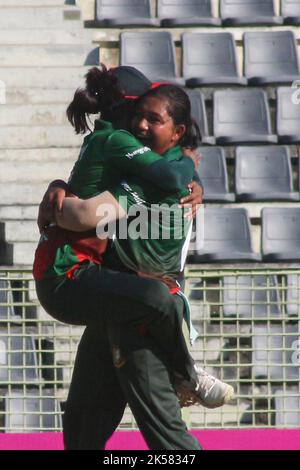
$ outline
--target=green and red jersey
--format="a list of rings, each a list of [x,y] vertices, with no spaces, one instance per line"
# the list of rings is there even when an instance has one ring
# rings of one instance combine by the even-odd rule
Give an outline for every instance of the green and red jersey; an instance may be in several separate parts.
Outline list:
[[[70,191],[83,199],[92,197],[106,190],[117,193],[117,189],[123,179],[138,178],[140,188],[155,186],[157,194],[160,190],[165,197],[170,193],[176,195],[177,202],[181,194],[186,194],[187,190],[183,192],[180,188],[184,187],[191,181],[194,171],[193,162],[188,158],[174,158],[169,160],[157,154],[142,144],[131,134],[124,130],[116,130],[111,123],[103,121],[96,121],[94,132],[85,137],[79,157],[74,166],[69,181]],[[108,242],[96,238],[95,230],[85,233],[77,233],[65,230],[55,226],[50,226],[42,235],[36,251],[33,272],[36,280],[65,275],[71,278],[74,270],[87,259],[102,264],[102,257]]]

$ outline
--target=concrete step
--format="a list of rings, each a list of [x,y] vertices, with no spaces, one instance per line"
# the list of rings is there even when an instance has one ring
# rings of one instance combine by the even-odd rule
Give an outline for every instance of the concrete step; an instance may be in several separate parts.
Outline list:
[[[71,67],[85,65],[99,65],[99,47],[93,48],[93,46],[65,45],[20,46],[12,45],[0,46],[0,59],[1,67],[12,67],[17,66],[32,67],[36,66],[40,67],[71,66]]]
[[[84,85],[84,77],[91,66],[85,66],[79,67],[5,67],[0,69],[0,80],[5,83],[7,89],[20,87],[22,89],[26,88],[47,89],[60,89],[73,88],[74,90],[79,87]]]
[[[74,45],[77,44],[81,45],[86,44],[92,44],[92,33],[88,30],[78,28],[74,29],[66,29],[64,24],[59,30],[58,27],[50,29],[22,29],[14,30],[0,29],[0,45],[27,45],[60,44],[70,44]]]
[[[6,221],[0,225],[4,225],[4,236],[1,240],[9,243],[22,242],[33,242],[37,243],[40,237],[38,227],[36,221],[24,221],[20,220],[18,221]]]
[[[31,184],[25,183],[18,183],[0,184],[0,197],[1,205],[7,206],[22,205],[38,205],[40,202],[48,186],[48,182],[44,182],[40,183],[35,183]]]
[[[11,244],[0,242],[0,265],[13,265],[28,266],[32,267],[34,258],[34,254],[36,249],[37,243],[33,242],[27,242],[23,243],[23,242]]]
[[[56,6],[44,7],[21,7],[2,7],[0,17],[0,30],[13,29],[31,29],[56,28],[63,25],[67,28],[82,27],[81,16],[81,11],[77,8],[64,6],[60,8]]]
[[[18,148],[27,149],[45,147],[78,147],[82,142],[82,136],[76,136],[72,127],[70,126],[52,126],[48,128],[47,127],[11,126],[4,127],[0,128],[0,149],[7,149]]]
[[[9,220],[36,220],[38,215],[38,205],[24,206],[25,205],[14,206],[6,205],[8,206],[2,205],[0,207],[0,221],[6,222],[4,221]]]
[[[6,91],[6,104],[19,104],[17,105],[26,104],[45,104],[43,103],[52,104],[64,104],[66,109],[73,98],[74,94],[74,88],[62,89],[56,89],[48,88],[50,89],[28,88],[12,88],[8,87]]]
[[[41,162],[37,166],[37,162],[27,162],[22,165],[18,162],[6,162],[0,161],[0,184],[19,182],[23,183],[27,182],[29,184],[37,182],[49,182],[55,179],[63,179],[67,180],[73,167],[73,162],[71,161]]]
[[[28,162],[42,163],[49,162],[61,162],[65,161],[72,162],[76,160],[79,154],[80,147],[74,147],[70,148],[39,148],[17,149],[0,149],[0,162],[15,162],[21,164]]]
[[[62,7],[67,3],[71,3],[69,2],[65,2],[65,0],[0,0],[0,7],[49,7],[49,6],[53,7],[58,6]]]
[[[6,105],[3,108],[4,112],[0,112],[0,126],[21,126],[25,124],[31,126],[39,126],[68,125],[68,120],[66,114],[66,105],[58,104],[51,104],[43,105],[35,104],[33,105]]]

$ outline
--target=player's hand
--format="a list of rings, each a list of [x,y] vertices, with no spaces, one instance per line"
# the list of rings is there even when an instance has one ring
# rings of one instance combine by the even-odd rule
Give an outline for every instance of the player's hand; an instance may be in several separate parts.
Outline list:
[[[199,209],[199,205],[202,204],[203,198],[203,188],[197,182],[193,181],[188,186],[190,193],[189,195],[185,197],[180,200],[180,207],[184,208],[186,209],[186,213],[184,217],[189,218],[194,218],[198,209]]]
[[[196,170],[199,168],[201,157],[197,152],[196,150],[192,150],[191,148],[186,147],[182,149],[182,151],[184,156],[192,159],[193,162]]]
[[[55,222],[55,211],[57,210],[60,212],[62,208],[63,201],[67,194],[68,190],[68,186],[64,181],[60,180],[56,180],[51,182],[46,192],[43,197],[42,201],[39,206],[38,218],[37,222],[40,233],[50,224]]]

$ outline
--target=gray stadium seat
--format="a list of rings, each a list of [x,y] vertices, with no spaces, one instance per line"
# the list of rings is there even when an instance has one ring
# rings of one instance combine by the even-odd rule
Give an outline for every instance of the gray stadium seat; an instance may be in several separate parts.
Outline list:
[[[289,148],[285,146],[264,146],[254,147],[237,147],[236,152],[235,185],[237,201],[268,201],[273,200],[299,201],[299,193],[293,192],[293,183],[291,163],[290,152]]]
[[[230,317],[241,318],[250,320],[275,319],[281,315],[280,300],[280,296],[278,288],[278,282],[276,276],[266,276],[262,275],[254,276],[245,275],[236,277],[232,276],[224,276],[224,317]]]
[[[264,261],[279,262],[283,261],[288,262],[298,262],[300,259],[300,208],[264,208],[262,211],[262,252]]]
[[[260,255],[253,252],[251,241],[251,231],[249,218],[246,210],[242,208],[204,208],[204,236],[199,235],[201,232],[197,228],[196,241],[196,252],[192,259],[195,262],[232,262],[255,261],[261,261]]]
[[[233,35],[227,32],[221,33],[191,33],[187,32],[182,35],[183,61],[183,75],[186,80],[186,86],[195,87],[206,85],[247,85],[247,80],[243,77],[239,77],[237,63],[236,49]]]
[[[299,381],[300,377],[300,366],[298,361],[294,361],[295,343],[296,345],[299,337],[298,324],[296,325],[286,325],[283,327],[279,325],[254,325],[252,331],[252,350],[253,377],[258,378],[272,380],[278,380],[283,381],[288,380]]]
[[[283,23],[283,19],[275,14],[274,1],[272,0],[220,0],[220,9],[223,25],[228,26],[253,25],[278,25]]]
[[[60,407],[58,402],[53,395],[53,391],[46,390],[42,390],[40,396],[38,390],[28,390],[27,388],[25,396],[21,391],[7,394],[5,398],[5,432],[26,432],[54,430],[58,431],[62,424],[61,420]]]
[[[281,143],[291,144],[289,145],[300,143],[300,114],[299,97],[299,93],[296,88],[282,87],[277,88],[277,129],[278,141]]]
[[[175,49],[172,36],[169,32],[158,31],[156,32],[126,32],[120,34],[120,65],[134,66],[147,76],[151,80],[164,80],[181,84],[185,83],[183,79],[179,79],[176,74],[176,70]]]
[[[249,85],[257,85],[280,84],[291,83],[295,80],[300,79],[298,56],[296,39],[292,31],[271,31],[269,32],[248,32],[244,34],[244,73]]]
[[[285,24],[294,25],[300,25],[300,0],[281,0],[281,13]]]
[[[266,92],[258,89],[231,91],[230,90],[218,91],[214,92],[214,134],[217,144],[224,145],[251,143],[277,143],[277,136],[271,134],[271,129],[270,112]]]
[[[14,319],[16,316],[13,305],[13,298],[12,294],[11,285],[9,281],[7,280],[0,280],[0,320],[7,320]]]
[[[200,162],[199,173],[204,189],[204,201],[234,202],[235,198],[235,195],[229,192],[227,168],[226,165],[225,153],[223,148],[214,146],[215,147],[198,147],[198,152],[202,158]]]
[[[96,0],[95,7],[95,18],[94,25],[101,27],[114,27],[118,28],[124,26],[159,26],[159,21],[155,18],[151,18],[150,0]]]
[[[275,393],[275,423],[276,427],[282,426],[287,427],[300,428],[300,399],[299,394],[297,391],[290,388],[285,388],[285,390],[277,390]]]
[[[286,281],[287,285],[286,286],[287,289],[286,294],[286,311],[289,316],[300,316],[300,276],[296,274],[288,274]]]
[[[190,98],[191,105],[192,115],[199,127],[201,132],[201,142],[204,144],[211,145],[215,145],[215,137],[209,136],[208,123],[204,97],[202,93],[198,90],[185,90]]]
[[[168,27],[201,26],[216,26],[221,25],[221,20],[218,18],[214,18],[212,14],[212,4],[211,0],[158,0],[157,6],[158,8],[158,17],[161,21],[161,27]]]
[[[10,330],[10,335],[8,338],[8,330],[1,329],[0,334],[0,386],[7,385],[8,383],[21,386],[25,383],[35,383],[39,381],[38,364],[34,341],[31,336],[24,336],[23,331],[19,329]]]

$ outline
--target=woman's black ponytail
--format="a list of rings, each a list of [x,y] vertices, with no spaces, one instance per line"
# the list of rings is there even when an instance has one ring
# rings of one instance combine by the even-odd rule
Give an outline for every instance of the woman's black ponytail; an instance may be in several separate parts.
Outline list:
[[[90,130],[88,123],[88,116],[91,114],[96,114],[100,113],[102,118],[107,120],[111,120],[112,107],[117,103],[121,101],[124,96],[118,87],[116,78],[111,71],[106,68],[102,63],[100,68],[95,67],[89,70],[85,77],[86,79],[86,87],[77,89],[74,95],[74,97],[67,109],[67,115],[68,119],[74,128],[77,134],[81,133],[83,134]]]

